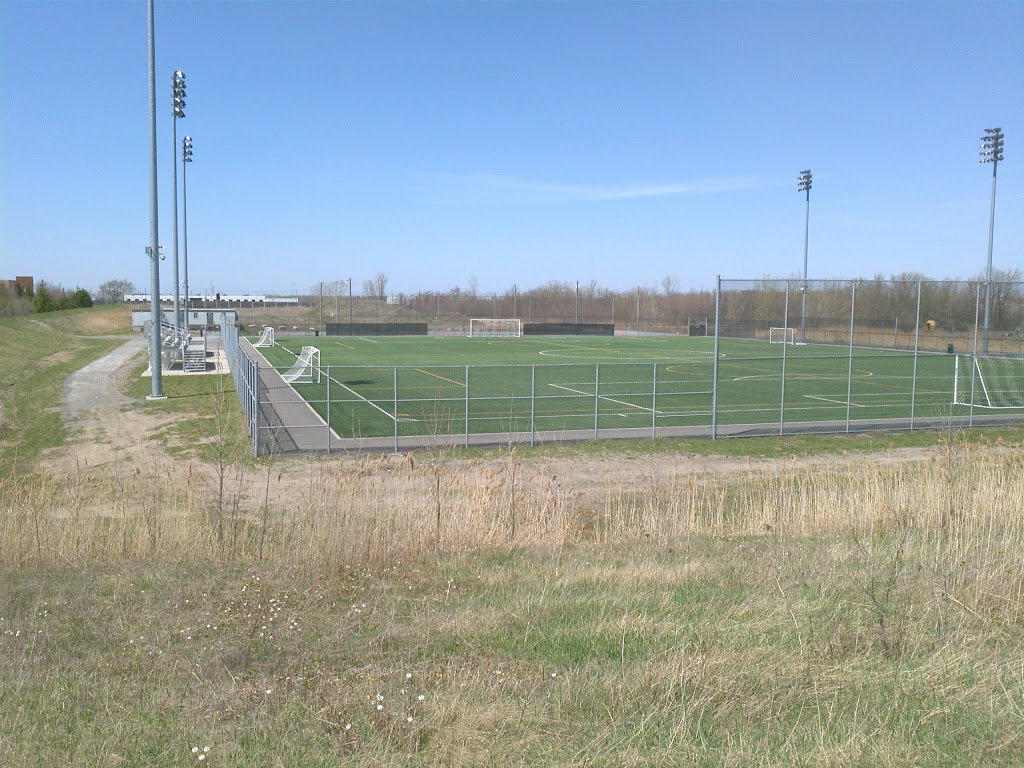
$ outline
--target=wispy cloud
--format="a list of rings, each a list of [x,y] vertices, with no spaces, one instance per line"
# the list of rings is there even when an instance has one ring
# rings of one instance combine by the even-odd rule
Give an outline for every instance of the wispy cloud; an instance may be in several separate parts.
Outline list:
[[[474,188],[477,193],[489,193],[537,202],[576,202],[607,201],[674,196],[690,196],[718,194],[762,188],[775,185],[775,181],[759,177],[731,177],[702,179],[656,184],[626,184],[592,185],[559,183],[497,174],[464,174],[445,177],[451,183]]]

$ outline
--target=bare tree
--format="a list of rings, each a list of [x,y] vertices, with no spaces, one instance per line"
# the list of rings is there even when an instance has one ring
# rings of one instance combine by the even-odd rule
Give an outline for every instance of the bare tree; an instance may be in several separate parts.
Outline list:
[[[386,296],[386,290],[389,280],[388,274],[379,271],[374,277],[372,281],[374,288],[376,297],[383,300]]]
[[[98,288],[99,293],[104,297],[105,301],[112,303],[122,302],[124,295],[137,292],[136,286],[130,281],[126,279],[112,279],[101,284]]]
[[[993,269],[992,273],[991,296],[991,303],[992,323],[996,328],[1005,329],[1012,324],[1013,318],[1009,317],[1009,310],[1013,300],[1024,288],[1022,273],[1020,269],[1007,270]]]

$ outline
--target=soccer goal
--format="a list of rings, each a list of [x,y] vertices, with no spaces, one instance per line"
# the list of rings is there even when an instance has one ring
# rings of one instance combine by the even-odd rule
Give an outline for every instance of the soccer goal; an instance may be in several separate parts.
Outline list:
[[[470,322],[469,337],[522,337],[522,324],[519,318],[503,319],[484,319],[472,318]]]
[[[955,362],[955,374],[953,402],[957,404],[992,409],[1024,409],[1024,355],[957,355]]]
[[[265,326],[262,331],[261,335],[257,341],[252,345],[255,347],[273,347],[275,343],[275,334],[273,326]]]
[[[796,344],[795,333],[797,329],[786,327],[771,327],[769,331],[769,343],[775,343]]]
[[[304,346],[299,357],[293,365],[282,377],[287,383],[321,383],[320,350],[312,346]]]

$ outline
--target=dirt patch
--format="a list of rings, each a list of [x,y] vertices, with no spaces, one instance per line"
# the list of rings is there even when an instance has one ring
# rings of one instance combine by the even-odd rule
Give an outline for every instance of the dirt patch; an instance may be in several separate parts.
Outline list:
[[[137,336],[71,375],[65,383],[61,413],[70,434],[65,445],[46,454],[41,461],[42,468],[54,475],[68,474],[88,468],[98,472],[115,462],[130,470],[173,464],[161,445],[150,438],[155,432],[173,422],[176,417],[145,410],[145,402],[123,394],[131,373],[148,349],[147,340]]]

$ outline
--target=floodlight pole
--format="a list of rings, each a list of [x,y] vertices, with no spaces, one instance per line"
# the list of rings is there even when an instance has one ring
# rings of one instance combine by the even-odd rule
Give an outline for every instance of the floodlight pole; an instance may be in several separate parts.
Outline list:
[[[179,70],[172,73],[172,161],[173,183],[173,199],[172,208],[174,225],[172,238],[174,287],[173,303],[175,338],[177,344],[180,332],[179,279],[178,274],[179,256],[178,252],[177,171],[177,148],[176,126],[177,118],[185,118],[185,74]]]
[[[166,398],[162,390],[160,322],[159,240],[157,175],[156,83],[155,68],[155,21],[154,0],[148,0],[148,56],[149,78],[150,144],[150,244],[146,249],[151,261],[151,320],[150,343],[151,392],[147,400],[161,400]]]
[[[575,321],[578,326],[579,322],[579,282],[577,279],[576,283],[575,294]]]
[[[810,170],[803,170],[798,177],[798,191],[806,193],[805,232],[805,242],[803,264],[803,279],[801,287],[802,302],[801,311],[801,343],[806,343],[806,314],[808,283],[808,254],[809,232],[809,194],[812,184],[812,175]]]
[[[182,142],[182,192],[183,214],[182,226],[183,244],[184,288],[185,309],[187,318],[190,306],[189,297],[189,289],[187,243],[187,178],[186,174],[187,164],[192,162],[192,140],[190,136],[185,136]],[[186,319],[186,332],[189,324]]]
[[[353,313],[352,302],[352,279],[350,276],[348,279],[348,298],[349,320],[350,330],[349,328],[350,335],[352,332]]]
[[[992,163],[992,180],[986,279],[983,348],[983,352],[988,353],[989,349],[990,314],[994,227],[997,171],[998,162],[1004,159],[1002,153],[1004,135],[999,127],[984,130],[986,135],[981,138],[981,163]]]

